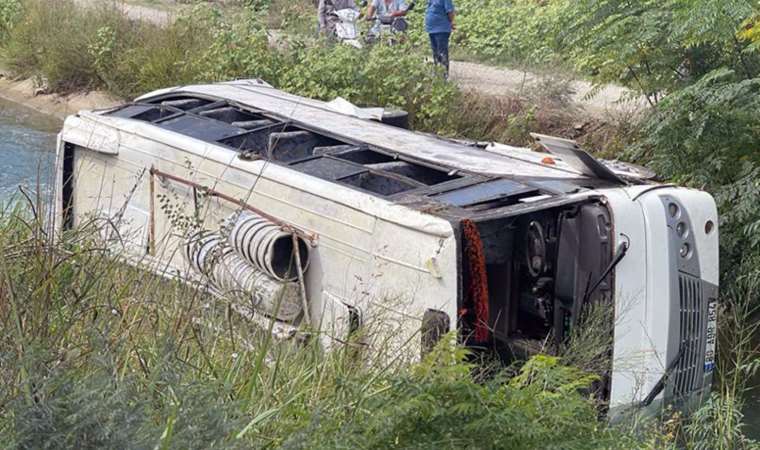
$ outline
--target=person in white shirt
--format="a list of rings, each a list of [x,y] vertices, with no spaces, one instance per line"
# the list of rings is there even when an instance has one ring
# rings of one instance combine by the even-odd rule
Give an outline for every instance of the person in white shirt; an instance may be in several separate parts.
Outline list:
[[[379,36],[381,25],[379,19],[381,17],[401,17],[406,15],[407,11],[407,6],[404,0],[372,0],[368,8],[366,16],[367,20],[374,20],[375,22],[369,33],[374,36]]]

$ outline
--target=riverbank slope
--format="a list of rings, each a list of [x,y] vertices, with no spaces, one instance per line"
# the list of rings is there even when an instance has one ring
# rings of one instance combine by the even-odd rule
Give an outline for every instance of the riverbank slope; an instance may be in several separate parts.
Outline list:
[[[7,71],[0,67],[0,98],[12,102],[20,104],[39,112],[63,120],[69,115],[85,109],[96,109],[107,108],[118,104],[122,101],[114,96],[102,91],[91,91],[66,95],[48,93],[36,86],[33,80],[29,79],[13,80],[9,75]]]

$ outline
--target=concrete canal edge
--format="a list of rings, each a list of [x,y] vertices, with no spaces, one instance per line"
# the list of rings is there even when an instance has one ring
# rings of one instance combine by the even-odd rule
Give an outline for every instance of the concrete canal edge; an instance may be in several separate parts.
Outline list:
[[[92,91],[67,95],[51,94],[42,92],[31,79],[25,79],[17,80],[10,78],[7,71],[0,66],[0,98],[10,102],[17,103],[41,113],[55,117],[62,121],[68,116],[82,110],[100,109],[118,105],[124,101],[103,92],[99,91]]]

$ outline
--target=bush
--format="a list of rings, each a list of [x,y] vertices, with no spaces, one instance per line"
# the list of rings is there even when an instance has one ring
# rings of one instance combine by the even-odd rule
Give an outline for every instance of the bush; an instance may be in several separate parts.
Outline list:
[[[457,89],[445,81],[435,67],[422,63],[419,54],[409,47],[377,45],[365,50],[359,50],[343,45],[331,46],[301,47],[293,52],[285,69],[279,87],[287,91],[310,97],[326,100],[341,96],[361,106],[375,106],[396,107],[409,111],[414,128],[432,131],[444,129],[452,118],[450,109],[458,95]]]
[[[473,376],[473,367],[466,363],[466,351],[453,345],[452,334],[421,364],[400,368],[360,363],[353,352],[322,354],[316,344],[274,343],[218,301],[175,281],[168,281],[126,266],[104,247],[99,229],[107,223],[93,221],[65,233],[53,247],[45,239],[44,224],[25,209],[0,213],[0,329],[0,442],[14,448],[189,448],[427,448],[433,443],[442,448],[593,448],[633,448],[638,442],[624,430],[610,428],[598,420],[594,404],[583,392],[595,377],[564,366],[555,357],[535,357],[510,381],[505,374],[489,380]]]
[[[567,22],[558,41],[558,50],[571,58],[578,69],[592,77],[598,83],[614,83],[623,84],[648,97],[653,105],[669,93],[688,86],[712,71],[724,67],[734,70],[745,78],[753,78],[760,67],[758,57],[748,52],[749,42],[738,40],[737,33],[747,18],[754,14],[754,6],[744,0],[727,0],[718,2],[709,0],[683,1],[679,0],[630,2],[625,0],[583,0],[568,3],[569,7],[564,12]]]
[[[200,80],[196,65],[196,61],[207,48],[211,37],[203,21],[180,16],[171,27],[159,27],[149,24],[143,24],[131,32],[129,36],[115,37],[112,54],[104,54],[104,65],[98,65],[98,77],[109,91],[118,96],[130,98],[158,89],[175,85],[190,84]]]
[[[110,24],[113,29],[117,28],[114,19],[94,10],[86,16],[78,14],[73,3],[67,0],[62,1],[53,7],[47,2],[40,0],[31,0],[24,3],[24,15],[12,28],[7,41],[4,45],[4,52],[10,69],[22,76],[35,78],[39,81],[47,80],[51,88],[57,91],[65,91],[95,87],[96,70],[86,49],[90,38],[95,35],[99,27]]]
[[[17,18],[21,13],[21,0],[0,0],[0,40],[7,40],[12,27],[17,20]]]
[[[468,53],[473,53],[487,59],[514,64],[531,66],[564,63],[556,51],[555,39],[560,28],[568,2],[561,0],[542,2],[531,0],[461,0],[456,3],[458,12],[457,29],[453,36],[457,44],[463,46]]]
[[[640,142],[632,156],[645,159],[666,178],[710,191],[716,196],[721,214],[722,265],[724,269],[724,280],[729,281],[735,279],[741,258],[745,255],[760,254],[760,213],[756,206],[760,200],[760,187],[757,182],[760,171],[760,156],[757,151],[760,135],[757,124],[760,119],[760,79],[740,80],[731,70],[720,70],[710,74],[691,86],[673,94],[663,100],[643,130]]]
[[[377,45],[363,51],[340,45],[334,46],[317,43],[290,42],[287,48],[273,48],[258,13],[224,16],[216,9],[199,5],[168,27],[160,27],[131,21],[114,8],[79,9],[69,0],[62,0],[51,6],[46,0],[27,0],[24,16],[13,29],[5,48],[10,68],[19,75],[41,79],[55,92],[69,92],[81,89],[104,88],[120,96],[129,97],[167,86],[242,78],[258,78],[296,94],[328,100],[340,95],[362,106],[382,106],[403,108],[409,112],[413,124],[422,130],[443,130],[450,124],[450,111],[458,92],[454,86],[444,81],[440,73],[431,65],[424,64],[422,56],[411,47],[392,47]],[[60,34],[59,29],[74,30]]]
[[[201,27],[210,31],[210,37],[207,47],[200,56],[195,66],[199,78],[203,80],[220,81],[241,78],[260,78],[271,84],[277,84],[284,64],[282,53],[269,46],[267,31],[259,21],[257,15],[248,15],[232,19],[222,17],[218,10],[209,10],[197,9],[187,20],[191,23],[196,22],[194,27]]]
[[[465,352],[446,342],[421,364],[398,376],[387,380],[387,385],[362,402],[348,421],[335,420],[344,416],[319,408],[310,426],[286,441],[283,448],[352,448],[375,449],[408,448],[477,449],[511,449],[638,448],[640,443],[629,435],[598,423],[594,403],[579,393],[595,379],[575,369],[561,366],[555,357],[537,356],[526,363],[517,376],[508,381],[501,377],[478,381],[471,376],[474,368],[464,363]]]
[[[117,95],[130,96],[170,84],[179,84],[195,79],[195,75],[189,72],[188,62],[193,60],[208,40],[202,27],[195,29],[191,24],[181,20],[171,27],[163,28],[141,22],[131,21],[112,4],[82,9],[69,0],[59,0],[54,3],[44,0],[25,0],[23,18],[19,18],[3,45],[6,62],[16,74],[37,79],[53,91],[66,93],[79,90],[106,88]]]

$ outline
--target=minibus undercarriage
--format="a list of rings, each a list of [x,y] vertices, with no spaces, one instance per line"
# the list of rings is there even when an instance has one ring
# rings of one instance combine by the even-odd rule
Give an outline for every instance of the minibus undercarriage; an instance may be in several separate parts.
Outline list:
[[[610,266],[613,259],[612,220],[601,198],[517,216],[492,219],[476,223],[466,220],[462,222],[462,254],[461,267],[463,292],[459,313],[463,339],[471,345],[493,347],[505,358],[523,357],[541,350],[550,350],[568,339],[581,318],[586,305],[605,303],[612,309],[612,271]]]

